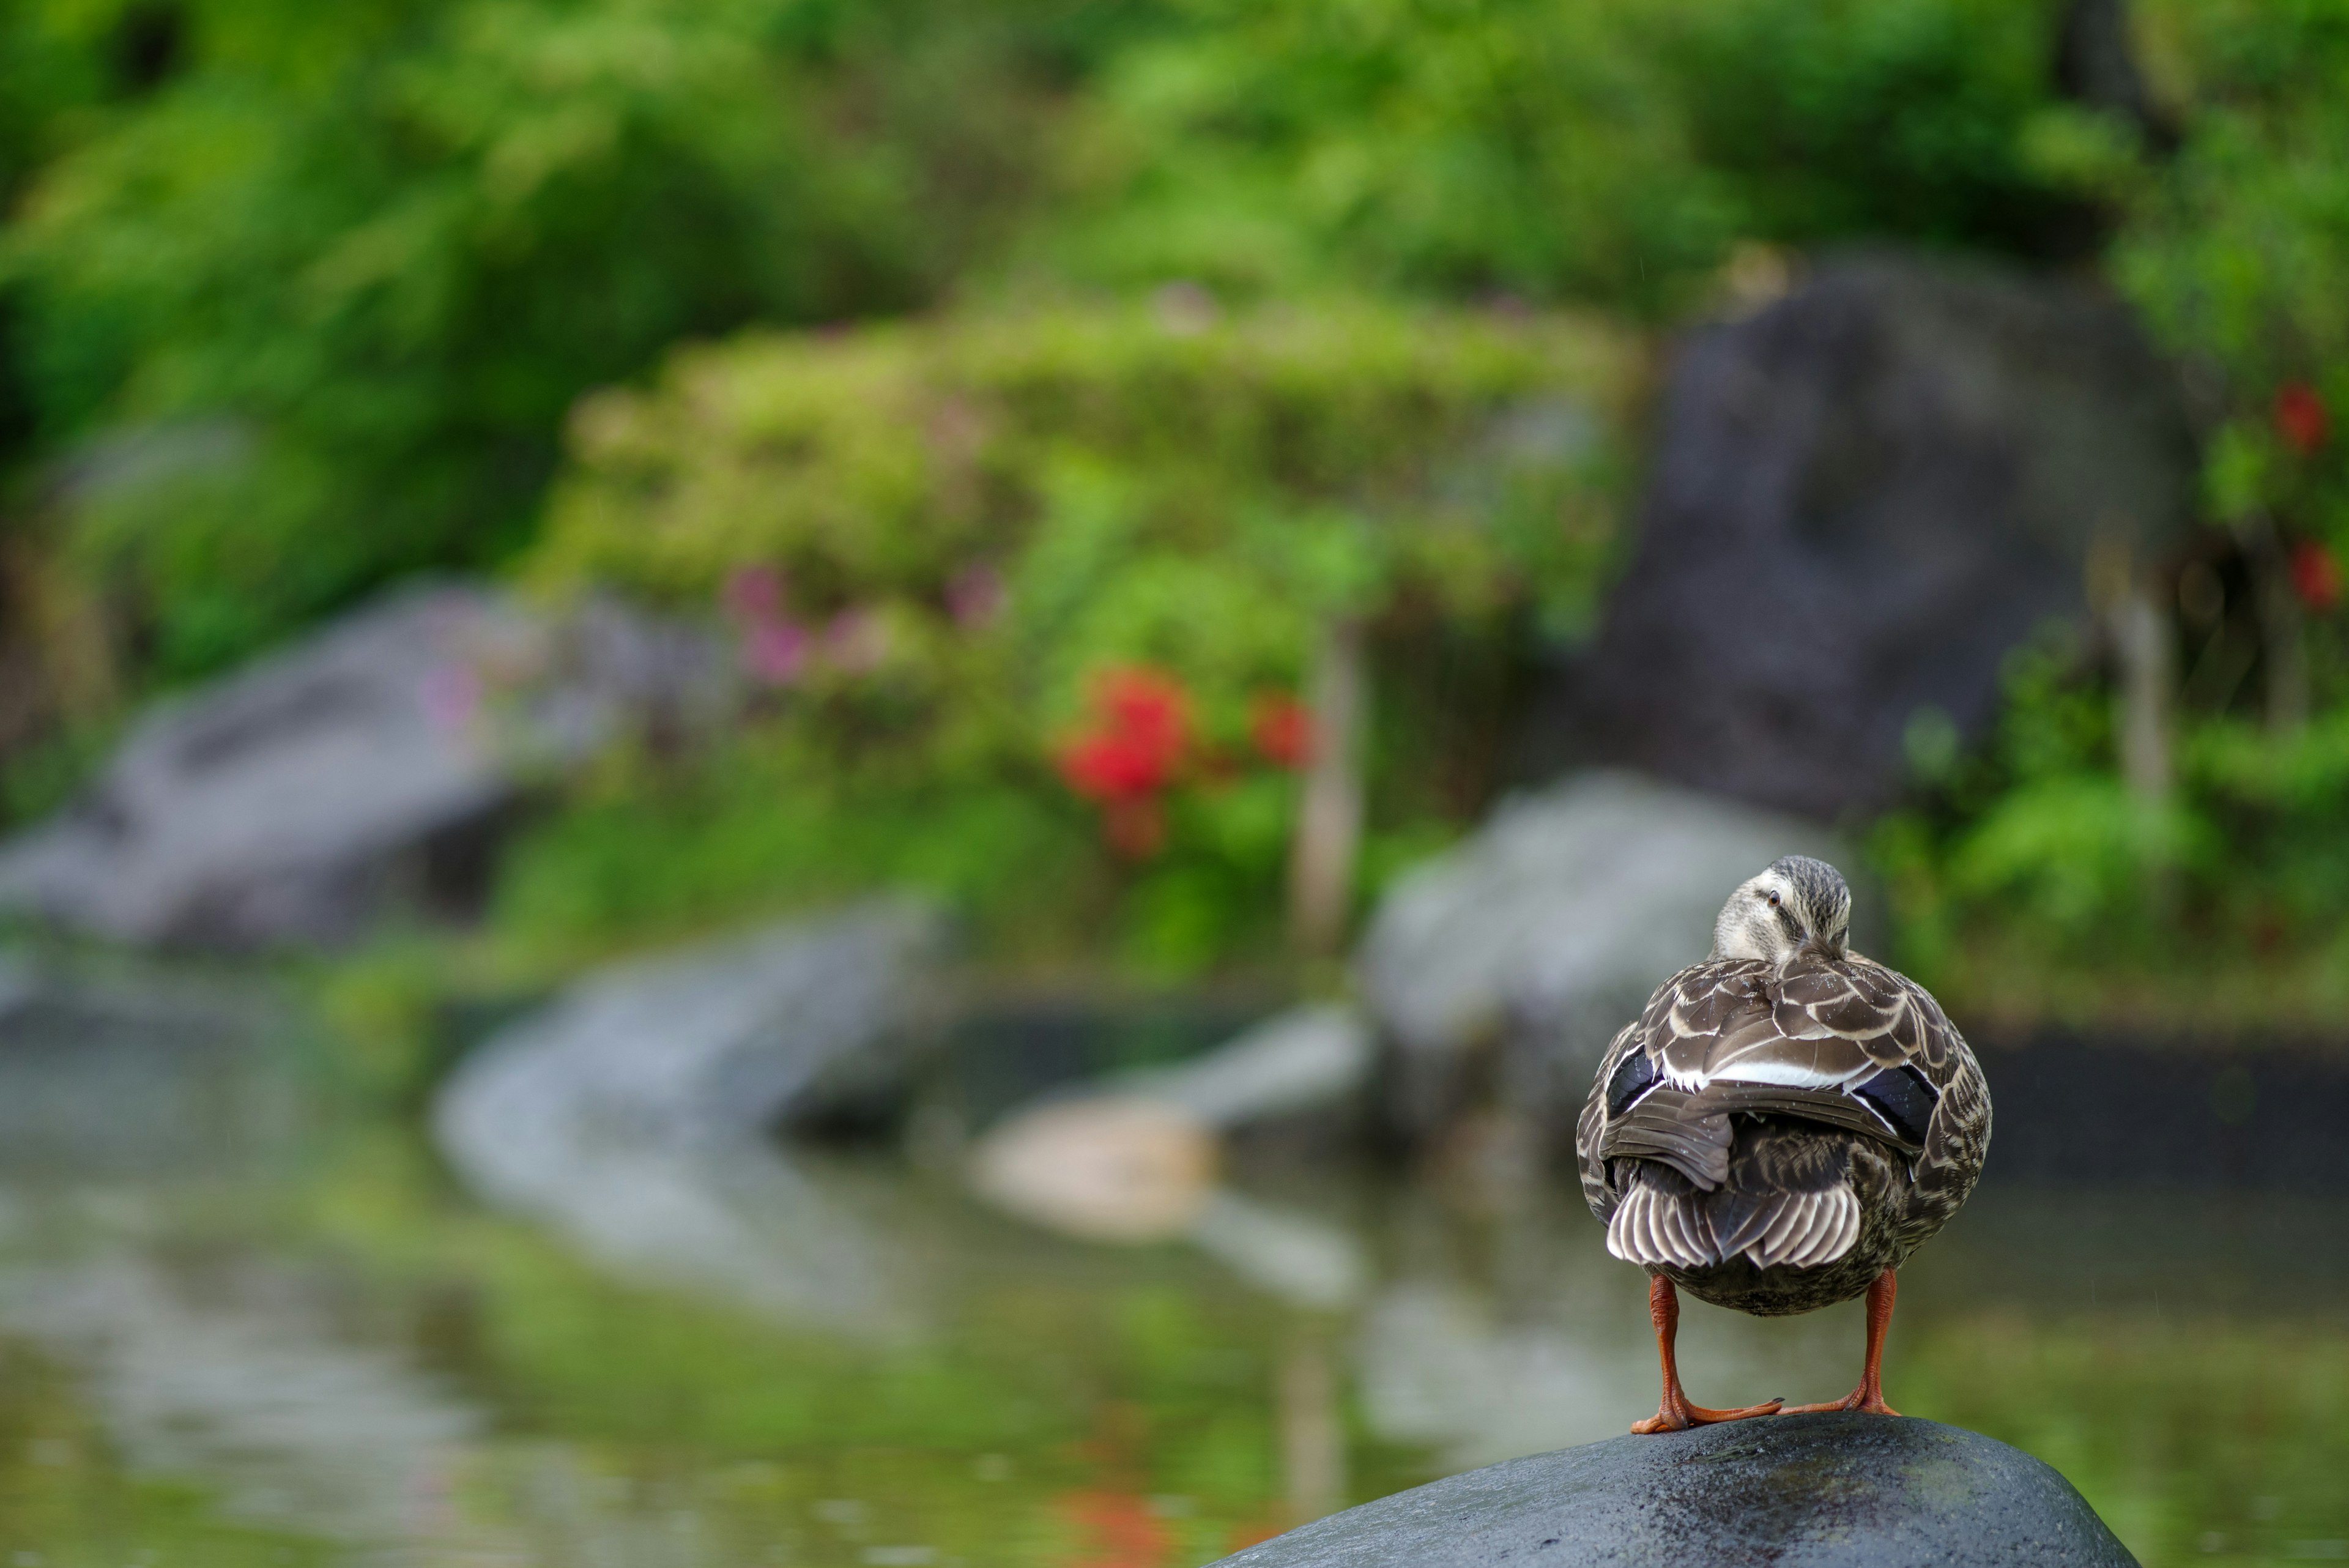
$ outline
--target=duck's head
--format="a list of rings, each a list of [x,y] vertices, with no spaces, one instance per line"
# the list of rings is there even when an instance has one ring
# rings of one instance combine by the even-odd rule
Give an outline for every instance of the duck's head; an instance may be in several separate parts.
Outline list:
[[[1715,922],[1713,957],[1717,959],[1758,960],[1783,965],[1806,950],[1826,958],[1843,958],[1847,949],[1851,898],[1846,880],[1833,866],[1810,857],[1792,856],[1782,857],[1733,892]]]

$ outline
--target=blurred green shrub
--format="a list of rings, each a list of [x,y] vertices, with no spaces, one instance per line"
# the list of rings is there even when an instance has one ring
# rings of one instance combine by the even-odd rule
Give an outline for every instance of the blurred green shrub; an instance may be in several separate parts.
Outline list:
[[[2349,383],[2349,12],[2323,3],[2143,0],[2140,51],[2165,113],[2181,130],[2176,148],[2077,140],[2057,162],[2116,216],[2112,273],[2178,358],[2207,435],[2205,511],[2225,537],[2178,573],[2177,789],[2168,801],[2133,799],[2117,776],[2107,675],[2084,657],[2035,655],[2019,665],[1998,739],[1924,792],[1925,804],[1881,826],[1877,846],[1901,899],[1909,960],[1984,1010],[2136,1012],[2213,1023],[2330,1018],[2349,997],[2349,644],[2342,621],[2344,551],[2349,551],[2349,461],[2337,422]]]
[[[927,299],[1024,208],[1060,83],[1147,15],[1146,5],[1010,0],[973,7],[921,0],[850,6],[822,0],[380,0],[322,6],[272,0],[14,6],[0,28],[0,153],[13,202],[0,254],[12,370],[46,450],[78,449],[60,488],[67,554],[109,590],[135,663],[171,679],[212,670],[404,571],[489,566],[529,541],[565,410],[585,389],[639,372],[680,336],[902,309]]]
[[[1664,313],[1687,303],[1735,242],[1905,238],[2037,254],[2067,190],[2030,155],[2055,99],[2054,0],[1598,0],[1574,5],[1486,0],[1434,5],[1409,0],[1193,0],[1179,12],[1187,25],[1153,33],[1112,58],[1071,136],[1068,213],[1030,241],[1043,265],[1121,283],[1188,275],[1227,289],[1291,290],[1340,280],[1454,294],[1491,289]]]
[[[583,389],[641,374],[681,337],[898,313],[958,292],[1027,294],[1071,278],[1145,288],[1186,276],[1231,292],[1399,286],[1425,296],[1495,291],[1658,313],[1698,293],[1733,242],[1883,234],[2023,249],[2052,186],[2027,152],[2045,109],[2052,0],[1603,0],[1597,4],[1176,0],[381,0],[325,7],[270,0],[97,1],[14,9],[0,28],[0,461],[71,459],[45,490],[74,574],[94,585],[134,691],[221,667],[401,573],[495,566],[533,541],[564,411]]]
[[[2216,519],[2235,525],[2268,521],[2337,551],[2349,544],[2349,468],[2333,419],[2349,401],[2349,11],[2319,0],[2151,0],[2148,32],[2189,132],[2173,162],[2127,170],[2113,177],[2129,213],[2112,261],[2116,276],[2173,349],[2188,361],[2214,430],[2208,472],[2208,503]]]
[[[1175,290],[1149,304],[960,316],[837,334],[756,335],[679,354],[651,390],[608,392],[582,405],[533,574],[553,592],[608,586],[729,620],[766,716],[735,750],[671,778],[651,762],[624,766],[525,848],[507,893],[510,919],[547,932],[786,896],[873,878],[922,882],[1019,923],[1119,929],[1131,953],[1160,967],[1194,967],[1270,932],[1303,738],[1295,697],[1321,630],[1335,620],[1467,631],[1537,618],[1566,633],[1588,619],[1612,540],[1617,417],[1639,363],[1623,339],[1578,320],[1339,303],[1224,317],[1203,297]],[[1381,747],[1388,766],[1426,774],[1444,759]]]
[[[1923,790],[1920,804],[1878,823],[1871,846],[1894,895],[1903,961],[1978,1016],[2031,1017],[2050,1012],[2183,1026],[2301,1025],[2349,1000],[2349,709],[2333,705],[2304,727],[2281,733],[2241,715],[2188,714],[2182,728],[2176,789],[2166,800],[2133,796],[2116,774],[2109,681],[2075,649],[2040,648],[2017,656],[2010,674],[2006,709],[1992,743]]]

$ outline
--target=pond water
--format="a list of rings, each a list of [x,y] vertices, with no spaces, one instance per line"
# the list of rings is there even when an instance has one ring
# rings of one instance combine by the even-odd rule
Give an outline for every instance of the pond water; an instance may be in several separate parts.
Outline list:
[[[1605,1255],[1599,1231],[1567,1188],[1403,1179],[1375,1168],[1240,1168],[1191,1242],[1093,1246],[1030,1230],[974,1203],[949,1175],[878,1155],[777,1150],[627,1181],[650,1207],[623,1231],[490,1212],[460,1191],[410,1121],[308,1111],[268,1025],[220,994],[143,994],[136,1003],[15,1005],[0,1031],[0,1564],[98,1568],[307,1564],[1188,1568],[1308,1517],[1473,1464],[1616,1434],[1655,1404],[1642,1276]],[[1906,1272],[1886,1370],[1894,1404],[2019,1444],[2068,1475],[2147,1563],[2349,1561],[2349,1205],[2337,1196],[1992,1186]],[[1838,1396],[1857,1373],[1857,1306],[1768,1324],[1691,1303],[1682,1343],[1692,1394],[1709,1403]]]

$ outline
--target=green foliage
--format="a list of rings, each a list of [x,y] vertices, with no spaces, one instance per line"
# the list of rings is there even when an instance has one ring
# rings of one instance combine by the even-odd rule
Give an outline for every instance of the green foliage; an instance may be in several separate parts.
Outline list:
[[[1629,361],[1614,338],[1579,322],[1336,305],[1213,319],[1179,296],[1155,307],[1069,307],[803,337],[752,337],[680,354],[652,391],[610,393],[582,406],[574,426],[578,463],[558,489],[533,573],[557,592],[608,584],[692,611],[730,607],[750,679],[771,688],[771,711],[735,749],[670,773],[625,769],[531,841],[502,905],[512,929],[614,932],[885,880],[926,886],[1040,942],[1109,920],[1133,956],[1156,968],[1189,969],[1270,935],[1296,792],[1255,731],[1266,702],[1296,691],[1324,625],[1397,616],[1464,629],[1537,614],[1567,629],[1588,618],[1611,537],[1612,417]],[[1181,737],[1149,768],[1122,873],[1094,846],[1090,815],[1051,771],[1110,670],[1158,670]]]
[[[1083,897],[1085,876],[1095,866],[1092,825],[1032,767],[946,780],[845,779],[817,765],[800,730],[771,723],[686,766],[595,781],[517,845],[492,911],[505,961],[523,973],[556,972],[621,946],[686,935],[796,904],[847,898],[877,884],[929,893],[976,917],[999,946],[1030,949],[1077,946],[1084,919],[1100,912]]]
[[[1820,5],[1794,0],[1609,0],[1570,5],[1498,0],[1437,5],[1413,0],[1296,0],[1272,5],[1194,0],[1183,26],[1149,37],[1113,59],[1071,155],[1072,216],[1040,237],[1037,254],[1087,275],[1132,282],[1190,275],[1226,288],[1285,290],[1340,280],[1454,293],[1494,289],[1658,312],[1686,302],[1734,241],[1900,237],[2032,251],[2062,189],[2029,155],[2052,105],[2053,6],[2043,0],[1882,0]]]
[[[1081,61],[1140,8],[1012,0],[968,18],[955,5],[837,6],[816,0],[388,0],[328,7],[199,0],[176,9],[179,59],[157,86],[36,127],[59,144],[25,186],[0,255],[19,314],[19,366],[43,431],[60,443],[100,429],[123,432],[85,460],[68,498],[69,548],[85,569],[113,587],[166,676],[212,669],[398,572],[496,563],[529,538],[565,410],[585,389],[637,372],[671,341],[755,321],[811,321],[903,307],[929,296],[1018,201],[1040,131],[1030,76]],[[9,66],[29,71],[48,44],[102,57],[132,14],[105,5],[64,8],[50,31],[14,12]]]
[[[2213,437],[2209,500],[2216,516],[2232,524],[2264,513],[2338,546],[2349,543],[2349,472],[2338,438],[2305,450],[2276,417],[2279,390],[2291,382],[2310,386],[2333,410],[2349,410],[2349,304],[2338,284],[2349,262],[2349,171],[2337,153],[2349,133],[2349,15],[2323,3],[2240,4],[2232,0],[2171,0],[2152,8],[2188,104],[2190,132],[2174,165],[2128,183],[2132,219],[2115,252],[2115,273],[2171,346],[2196,365],[2221,425]]]
[[[1678,25],[1675,54],[1696,157],[1732,192],[1745,232],[1785,243],[1810,244],[1855,236],[1883,236],[2033,253],[2044,247],[2067,194],[2034,155],[2049,117],[2064,114],[2051,100],[2051,64],[2059,7],[2044,0],[1742,0],[1690,9]]]
[[[2349,639],[2338,619],[2338,562],[2349,541],[2349,471],[2337,418],[2349,400],[2349,314],[2337,283],[2349,265],[2349,182],[2336,152],[2349,132],[2349,20],[2333,5],[2169,0],[2145,6],[2147,58],[2185,134],[2173,157],[2078,143],[2064,157],[2122,216],[2113,272],[2189,369],[2192,392],[2211,426],[2204,476],[2207,514],[2237,537],[2230,580],[2198,565],[2207,605],[2180,624],[2188,678],[2178,715],[2178,788],[2166,803],[2135,800],[2118,781],[2106,683],[2095,670],[2041,659],[2017,676],[1998,742],[1928,793],[1930,805],[1885,825],[1878,846],[1903,896],[1911,956],[1962,992],[2004,971],[2035,978],[1984,1005],[2025,1012],[2062,992],[2061,1007],[2128,1009],[2130,989],[2220,1023],[2246,1009],[2298,1021],[2337,1008],[2349,876]],[[2285,650],[2305,664],[2309,720],[2274,701]]]
[[[2099,673],[2063,650],[2033,649],[2014,660],[2001,726],[1991,745],[1921,792],[1921,804],[1878,824],[1872,847],[1895,895],[1905,961],[1977,1015],[2026,1016],[2043,1011],[2162,1019],[2167,1024],[2300,1023],[2344,1002],[2341,932],[2349,921],[2349,711],[2333,707],[2306,727],[2281,734],[2240,717],[2189,715],[2178,749],[2177,786],[2167,800],[2142,800],[2122,785],[2113,753],[2112,697]]]

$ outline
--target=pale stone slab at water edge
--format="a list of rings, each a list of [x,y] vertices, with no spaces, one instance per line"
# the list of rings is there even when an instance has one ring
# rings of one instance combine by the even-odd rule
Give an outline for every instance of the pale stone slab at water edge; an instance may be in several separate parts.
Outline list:
[[[1473,1470],[1325,1518],[1225,1560],[1226,1568],[1484,1568],[1500,1564],[1582,1568],[1608,1565],[1772,1563],[1776,1568],[2136,1568],[2136,1561],[2065,1480],[2040,1460],[1986,1437],[1922,1419],[1831,1414],[1749,1420],[1659,1437],[1625,1437]]]

